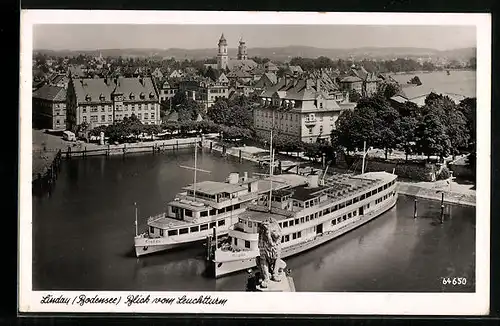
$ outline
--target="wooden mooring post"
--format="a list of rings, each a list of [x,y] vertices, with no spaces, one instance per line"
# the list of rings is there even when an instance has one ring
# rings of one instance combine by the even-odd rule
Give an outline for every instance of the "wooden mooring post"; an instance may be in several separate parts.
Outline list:
[[[125,156],[127,151],[126,144],[127,143],[124,143],[123,150],[123,156]]]
[[[417,198],[415,198],[414,203],[414,212],[413,217],[416,218],[417,218],[418,213],[417,212]]]
[[[110,146],[108,143],[106,151],[106,156],[109,157],[110,153]]]
[[[86,147],[85,145],[83,153],[83,157],[86,158],[87,154],[86,151]]]
[[[240,148],[239,153],[239,163],[243,162],[242,161],[242,151]]]
[[[68,146],[68,149],[66,153],[66,158],[71,158],[71,146]]]
[[[444,192],[440,193],[442,194],[441,202],[440,219],[440,220],[441,225],[444,221],[444,207],[445,209],[444,202]]]
[[[179,150],[179,142],[180,141],[176,140],[176,149]]]
[[[210,142],[210,154],[212,151],[213,147],[213,143],[211,140]]]

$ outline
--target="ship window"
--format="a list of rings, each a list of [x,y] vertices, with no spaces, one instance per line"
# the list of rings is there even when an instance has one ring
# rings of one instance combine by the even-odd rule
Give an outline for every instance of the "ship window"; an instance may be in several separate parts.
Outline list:
[[[219,209],[218,210],[218,214],[221,214],[225,212],[225,209],[223,208]]]
[[[318,213],[317,211],[314,215],[314,218],[317,219],[318,217]]]
[[[192,217],[192,211],[190,210],[185,209],[185,216]]]
[[[190,228],[190,232],[198,232],[199,230],[199,226],[195,226]]]
[[[348,218],[351,218],[352,217],[352,213],[348,213]]]
[[[353,216],[357,216],[357,211],[353,211]]]
[[[341,209],[345,207],[345,203],[346,202],[342,203],[339,205],[339,209]]]
[[[333,219],[331,222],[332,225],[336,225],[336,219]]]
[[[250,221],[248,221],[248,226],[251,227],[252,227],[252,222]]]
[[[340,223],[341,221],[341,217],[337,218],[337,223]]]
[[[290,227],[294,225],[294,220],[290,220],[289,223],[289,225]]]
[[[305,202],[305,208],[308,208],[309,206],[309,201]]]
[[[201,211],[200,214],[201,217],[207,217],[208,215],[208,211]]]
[[[300,223],[304,223],[304,217],[301,217],[300,219]]]
[[[290,238],[288,233],[286,236],[285,234],[285,242],[287,242],[291,239]]]
[[[283,223],[283,227],[285,228],[288,227],[288,221],[284,221]]]
[[[319,217],[323,216],[323,211],[319,211],[318,215],[319,213]]]
[[[297,238],[300,238],[301,236],[301,232],[300,230],[297,234]]]
[[[177,230],[169,230],[168,232],[168,236],[173,236],[177,235]]]
[[[292,236],[292,240],[295,240],[297,237],[296,233],[293,233]]]
[[[164,236],[164,230],[162,229],[160,229],[160,236]]]
[[[217,227],[216,226],[216,222],[211,222],[209,226],[211,228]]]
[[[233,206],[227,206],[226,209],[227,212],[229,212],[233,210]]]
[[[360,200],[362,200],[366,198],[366,194],[362,194],[364,195],[361,195]]]
[[[154,227],[150,226],[149,229],[149,233],[154,233]]]
[[[338,211],[338,205],[336,205],[332,208],[332,212],[336,211],[337,209]]]
[[[348,200],[346,204],[346,206],[348,206],[352,204],[352,200]]]
[[[238,244],[238,239],[236,238],[234,238],[234,245],[237,246]]]
[[[179,230],[179,234],[187,234],[189,232],[188,229],[189,228],[184,228]]]
[[[343,219],[344,222],[347,218],[345,214],[342,219]]]
[[[245,248],[250,248],[250,241],[246,240],[245,241]]]
[[[217,214],[217,209],[211,209],[209,214],[211,215],[209,216],[213,216]]]
[[[327,215],[328,214],[330,209],[328,208],[324,210],[323,211],[323,215]]]
[[[219,220],[218,222],[218,226],[222,226],[225,225],[225,220],[223,219],[224,220]]]
[[[234,207],[234,209],[239,209],[241,205],[239,204],[235,204]]]
[[[353,199],[353,203],[355,203],[359,201],[359,199],[360,198],[356,197]]]
[[[306,216],[306,222],[310,221],[309,220],[309,216]]]
[[[200,226],[200,231],[203,231],[208,229],[208,224],[204,224]]]

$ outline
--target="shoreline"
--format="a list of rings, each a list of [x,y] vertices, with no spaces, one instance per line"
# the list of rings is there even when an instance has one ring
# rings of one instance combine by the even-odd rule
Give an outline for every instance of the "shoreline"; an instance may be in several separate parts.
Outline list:
[[[444,192],[444,203],[468,206],[476,207],[476,198],[475,191],[468,191],[469,193],[449,191],[443,189],[431,188],[415,183],[403,181],[398,181],[398,192],[403,195],[412,196],[418,198],[429,200],[441,201],[441,192]],[[239,159],[240,155],[239,151],[241,151],[241,159],[259,164],[259,160],[252,155],[236,147],[238,149],[232,148],[226,148],[226,154],[235,158]],[[213,141],[212,150],[222,154],[223,152],[223,147],[215,141]],[[317,165],[317,162],[313,162],[302,158],[292,157],[297,161],[301,163],[308,163],[311,165]],[[203,147],[210,148],[210,140],[203,140]],[[336,168],[329,170],[339,171],[340,174],[343,169]],[[438,185],[437,182],[430,184]]]

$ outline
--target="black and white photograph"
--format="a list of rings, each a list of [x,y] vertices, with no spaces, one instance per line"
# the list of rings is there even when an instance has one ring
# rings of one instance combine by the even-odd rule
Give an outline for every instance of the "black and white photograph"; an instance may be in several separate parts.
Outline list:
[[[20,310],[26,312],[210,312],[369,314],[487,314],[489,307],[490,78],[490,16],[483,14],[400,14],[192,12],[42,11],[22,12],[21,66],[20,229]]]

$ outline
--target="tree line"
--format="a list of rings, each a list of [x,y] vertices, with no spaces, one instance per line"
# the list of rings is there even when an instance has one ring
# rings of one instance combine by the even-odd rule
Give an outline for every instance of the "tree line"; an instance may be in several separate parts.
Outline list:
[[[408,155],[417,154],[424,154],[428,159],[432,156],[437,156],[442,159],[450,155],[455,155],[465,152],[471,152],[475,150],[476,129],[475,124],[476,98],[467,98],[457,104],[447,96],[432,93],[427,96],[424,107],[418,107],[413,101],[393,106],[382,94],[378,93],[370,98],[360,98],[354,111],[343,111],[336,122],[336,128],[331,134],[332,143],[342,147],[349,153],[357,149],[363,148],[364,140],[370,146],[384,150],[386,159],[388,154],[396,149],[404,151],[408,160]]]

